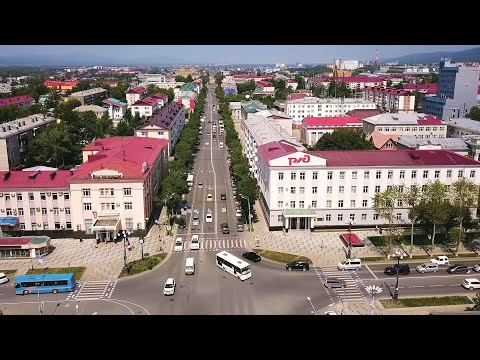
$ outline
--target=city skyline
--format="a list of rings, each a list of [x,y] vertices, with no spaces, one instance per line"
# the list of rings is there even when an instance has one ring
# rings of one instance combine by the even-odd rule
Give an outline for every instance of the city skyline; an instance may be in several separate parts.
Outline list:
[[[476,45],[0,45],[0,64],[17,64],[61,65],[108,64],[117,65],[139,64],[144,65],[180,64],[273,64],[277,63],[290,64],[300,63],[309,64],[331,63],[335,59],[351,59],[363,61],[374,60],[377,52],[380,60],[387,59],[413,54],[446,51],[461,51],[476,47]]]

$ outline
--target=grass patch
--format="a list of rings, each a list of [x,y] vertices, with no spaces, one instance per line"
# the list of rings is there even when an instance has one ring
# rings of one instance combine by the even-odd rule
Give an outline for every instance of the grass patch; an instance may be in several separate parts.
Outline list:
[[[390,300],[379,300],[385,308],[395,308],[414,307],[437,306],[460,305],[468,304],[472,304],[472,301],[466,296],[447,296],[443,297],[433,297],[411,298],[404,298],[397,301]]]
[[[412,259],[430,259],[433,258],[428,255],[413,255]]]
[[[383,261],[387,259],[384,257],[361,257],[360,260],[364,262],[370,262]]]
[[[165,252],[160,254],[153,255],[145,258],[144,259],[136,260],[132,262],[128,263],[128,267],[129,271],[127,276],[132,275],[138,274],[152,269],[159,264],[166,258],[167,254]],[[119,277],[124,277],[123,268]]]
[[[469,258],[470,257],[477,257],[479,256],[475,253],[460,253],[459,252],[458,257],[466,258],[465,257]]]
[[[367,238],[372,242],[372,243],[374,246],[379,247],[383,247],[388,245],[388,237],[384,236],[371,236]]]
[[[17,271],[17,269],[13,269],[15,270],[0,270],[0,273],[5,273],[8,277],[8,275],[12,275],[16,273]]]
[[[311,263],[312,263],[310,259],[306,257],[292,254],[278,252],[260,249],[254,249],[255,252],[259,255],[267,259],[278,262],[283,263],[288,263],[299,260],[308,260],[310,264]]]
[[[86,269],[86,267],[76,267],[54,268],[47,268],[49,267],[42,269],[44,268],[29,269],[26,273],[26,275],[35,274],[57,274],[70,273],[74,273],[75,280],[79,281],[81,278]]]

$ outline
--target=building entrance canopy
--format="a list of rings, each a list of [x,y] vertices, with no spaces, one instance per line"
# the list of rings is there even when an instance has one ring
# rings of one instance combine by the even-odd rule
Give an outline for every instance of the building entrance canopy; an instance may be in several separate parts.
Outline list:
[[[304,217],[316,218],[316,213],[314,209],[284,209],[283,212],[283,216],[287,218],[291,218]]]

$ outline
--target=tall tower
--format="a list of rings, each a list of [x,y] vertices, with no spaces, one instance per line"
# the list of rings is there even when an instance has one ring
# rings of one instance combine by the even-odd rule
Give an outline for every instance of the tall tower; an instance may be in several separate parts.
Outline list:
[[[374,71],[379,69],[378,51],[378,49],[376,49],[375,54],[375,59],[373,65]]]

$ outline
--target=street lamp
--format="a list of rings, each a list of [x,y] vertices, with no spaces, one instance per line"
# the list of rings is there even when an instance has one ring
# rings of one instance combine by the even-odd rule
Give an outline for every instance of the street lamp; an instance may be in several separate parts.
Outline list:
[[[311,306],[313,310],[311,313],[315,315],[317,314],[317,313],[312,302],[310,297],[307,297],[307,299],[310,303]]]
[[[348,229],[349,233],[348,246],[347,258],[350,259],[351,257],[352,246],[351,237],[351,230],[352,224],[355,224],[355,221],[351,219],[350,218],[347,222],[349,226]]]
[[[250,203],[249,198],[244,195],[240,193],[238,195],[244,199],[246,199],[248,204],[248,209],[249,225],[249,231],[252,231],[251,217],[250,208]]]
[[[372,310],[371,315],[374,315],[375,305],[375,296],[376,294],[380,294],[383,290],[381,287],[377,286],[368,286],[364,289],[370,294],[372,301]]]
[[[128,274],[128,270],[127,255],[126,247],[127,233],[126,231],[122,231],[118,233],[118,237],[119,237],[123,236],[124,254],[124,274]]]
[[[401,259],[403,259],[403,257],[399,251],[396,251],[393,255],[397,257],[396,277],[396,281],[395,290],[393,296],[393,300],[398,300],[399,290],[399,272],[400,266],[399,268],[400,260]]]
[[[141,246],[141,258],[143,261],[144,257],[144,238],[140,238],[139,241],[139,242]]]

